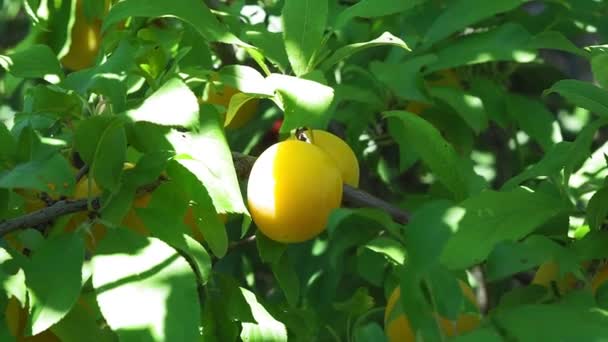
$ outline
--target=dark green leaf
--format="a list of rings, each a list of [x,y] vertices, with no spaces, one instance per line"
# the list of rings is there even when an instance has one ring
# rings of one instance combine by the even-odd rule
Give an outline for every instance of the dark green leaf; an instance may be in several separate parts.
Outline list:
[[[362,0],[348,7],[338,14],[338,15],[333,26],[334,30],[339,30],[355,17],[368,18],[380,17],[398,13],[402,13],[420,4],[424,0],[397,1],[391,0]]]
[[[90,166],[89,176],[102,188],[113,190],[117,189],[123,169],[123,164],[126,158],[126,152],[127,144],[125,131],[123,125],[123,121],[119,118],[111,116],[96,116],[83,121],[77,128],[75,134],[75,147],[83,161]]]
[[[443,138],[438,130],[425,120],[414,114],[400,111],[384,112],[389,117],[395,117],[401,120],[405,129],[405,138],[414,149],[423,161],[435,175],[442,184],[450,190],[457,200],[466,197],[468,190],[468,171],[465,169],[461,160],[452,146]]]
[[[576,80],[563,80],[556,83],[549,89],[545,91],[545,94],[554,93],[558,93],[569,101],[576,105],[589,110],[602,117],[608,117],[608,92],[590,83]]]
[[[30,78],[43,78],[47,81],[53,83],[59,82],[64,77],[63,72],[55,54],[48,45],[43,45],[35,44],[16,52],[6,55],[0,55],[0,66],[10,73],[17,77]]]
[[[442,13],[434,22],[427,32],[423,40],[426,45],[431,45],[468,26],[486,18],[488,18],[499,13],[510,11],[525,2],[524,0],[508,0],[496,1],[474,0],[457,0],[449,6]]]
[[[459,89],[444,87],[432,87],[429,91],[432,96],[441,100],[450,105],[475,132],[477,135],[487,128],[488,124],[488,120],[482,100],[478,97],[466,93]]]
[[[519,95],[509,95],[507,99],[507,113],[518,124],[519,128],[539,143],[546,152],[554,145],[557,138],[561,138],[561,133],[555,138],[553,123],[555,120],[551,112],[547,109],[543,103],[536,100]]]
[[[272,264],[272,271],[290,306],[297,307],[300,295],[300,284],[296,270],[287,253],[283,253],[280,259],[276,262]]]
[[[258,301],[255,294],[241,287],[242,294],[249,305],[254,318],[257,323],[243,323],[240,336],[242,340],[256,342],[274,342],[287,341],[287,331],[284,324],[274,318]]]
[[[563,200],[538,192],[530,192],[520,188],[507,192],[498,192],[488,190],[461,203],[463,217],[458,224],[458,228],[447,243],[441,257],[442,263],[451,269],[463,269],[485,260],[497,243],[504,241],[513,241],[524,237],[553,217],[569,209]]]
[[[111,229],[100,243],[96,254],[93,258],[93,284],[101,311],[108,324],[123,341],[159,340],[194,341],[199,335],[200,307],[195,276],[187,262],[172,248],[157,239],[141,237],[125,228]]]
[[[293,70],[298,77],[309,72],[316,54],[319,52],[327,20],[328,10],[328,0],[300,0],[298,1],[286,1],[283,7],[282,13],[283,33],[286,52]]]
[[[70,310],[75,303],[81,289],[82,269],[84,258],[84,243],[81,237],[75,233],[68,235],[63,235],[50,239],[38,250],[34,254],[30,262],[25,269],[26,281],[32,307],[30,311],[31,333],[35,335],[47,329],[63,318]]]
[[[105,30],[112,25],[117,23],[131,16],[140,17],[153,17],[170,16],[179,18],[193,26],[199,33],[209,41],[216,41],[231,44],[235,44],[243,46],[249,46],[227,30],[218,20],[203,2],[195,0],[177,0],[170,2],[162,0],[129,0],[127,1],[122,1],[113,6],[107,16],[105,17],[102,30]]]
[[[587,208],[587,214],[586,216],[590,229],[599,229],[603,225],[604,221],[608,215],[608,187],[603,187],[597,191],[589,201]]]

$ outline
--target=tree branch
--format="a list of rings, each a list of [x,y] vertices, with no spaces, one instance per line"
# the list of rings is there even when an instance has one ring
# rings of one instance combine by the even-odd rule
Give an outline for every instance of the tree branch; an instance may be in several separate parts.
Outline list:
[[[381,209],[388,213],[393,219],[395,221],[402,224],[407,224],[409,220],[409,214],[401,209],[374,196],[362,190],[352,187],[348,185],[344,185],[343,190],[343,202],[346,206],[353,207],[371,207]],[[239,179],[247,179],[254,163],[257,157],[242,154],[234,151],[232,154],[237,175]]]
[[[19,217],[0,221],[0,237],[16,230],[36,226],[50,222],[61,216],[87,210],[87,198],[75,200],[60,200],[44,208]],[[366,192],[344,184],[343,193],[343,202],[346,206],[355,207],[372,207],[381,209],[388,213],[397,223],[406,224],[409,220],[409,214],[401,209],[374,196]],[[256,157],[243,154],[236,152],[232,153],[236,173],[239,179],[247,179],[255,161]],[[161,176],[157,181],[139,188],[136,195],[138,196],[151,192],[162,182],[167,180]],[[92,199],[92,209],[97,211],[100,207],[100,198],[96,197]]]

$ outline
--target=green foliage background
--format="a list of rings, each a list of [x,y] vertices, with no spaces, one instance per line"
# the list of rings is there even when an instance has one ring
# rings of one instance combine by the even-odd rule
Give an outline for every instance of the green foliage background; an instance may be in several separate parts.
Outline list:
[[[106,15],[97,1],[84,1],[86,16],[103,19],[103,41],[92,67],[70,72],[60,62],[70,49],[76,1],[0,0],[0,224],[28,213],[28,192],[52,202],[74,194],[76,170],[86,163],[89,177],[103,190],[99,208],[90,203],[93,214],[72,232],[65,229],[74,214],[4,235],[0,241],[0,313],[15,300],[28,312],[24,334],[37,335],[49,330],[63,341],[196,341],[385,341],[383,314],[387,298],[396,286],[402,286],[401,307],[421,341],[447,340],[430,312],[454,319],[467,308],[456,279],[465,279],[477,292],[483,320],[476,330],[452,339],[459,341],[603,341],[608,335],[608,295],[604,286],[592,292],[590,282],[608,254],[606,169],[608,106],[607,2],[600,0],[453,0],[289,0],[227,1],[175,0],[117,0]],[[379,208],[341,208],[333,213],[325,233],[310,242],[286,246],[266,239],[253,225],[244,201],[247,179],[236,170],[231,152],[256,155],[300,126],[328,129],[343,137],[357,154],[362,172],[360,188],[411,213],[411,221],[402,226]],[[577,286],[567,293],[530,283],[537,266],[549,262],[558,264],[560,276],[569,273],[577,279]],[[151,234],[147,237],[133,232],[122,223],[142,187],[160,178],[166,179],[152,191],[149,206],[135,210]],[[247,101],[261,101],[254,118],[240,129],[223,128],[222,112],[231,120]],[[209,87],[227,85],[240,90],[225,107],[200,101]],[[95,223],[109,228],[93,253],[85,246]],[[189,207],[205,240],[200,243],[182,220]],[[0,341],[13,340],[5,315],[0,317]],[[229,214],[225,225],[216,214]],[[123,171],[125,160],[136,166]]]

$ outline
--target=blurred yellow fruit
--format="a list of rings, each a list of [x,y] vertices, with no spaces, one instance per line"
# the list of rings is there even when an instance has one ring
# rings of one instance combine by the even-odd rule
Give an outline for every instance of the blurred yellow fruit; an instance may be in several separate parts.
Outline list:
[[[251,120],[258,110],[259,104],[259,99],[252,99],[243,104],[229,123],[228,124],[226,116],[230,101],[233,96],[240,93],[239,90],[226,85],[221,86],[209,86],[206,97],[203,101],[204,102],[225,107],[226,111],[221,114],[224,121],[224,126],[229,129],[237,129],[242,127]],[[217,76],[212,77],[212,81],[217,81]]]
[[[550,261],[544,263],[540,265],[532,281],[532,284],[540,285],[549,288],[551,288],[553,282],[555,282],[557,288],[562,295],[571,290],[576,286],[576,278],[570,273],[565,275],[560,278],[559,275],[559,266],[555,261]]]
[[[342,178],[335,162],[329,154],[313,144],[296,140],[288,140],[274,144],[264,151],[255,162],[251,171],[248,182],[247,194],[249,207],[253,220],[262,233],[273,240],[284,243],[292,243],[301,242],[314,238],[324,230],[327,224],[330,213],[340,206],[342,198]]]
[[[415,341],[415,335],[407,318],[398,305],[400,298],[400,287],[398,286],[393,291],[387,302],[384,319],[385,325],[385,332],[390,342],[411,342]],[[478,327],[480,320],[479,315],[474,313],[462,313],[455,321],[449,320],[437,314],[436,315],[437,320],[442,332],[448,337],[456,336],[473,330]],[[461,289],[465,298],[477,308],[476,298],[470,287],[462,280],[458,280]]]
[[[98,19],[93,19],[92,21],[88,21],[85,15],[82,0],[77,0],[75,19],[73,27],[70,34],[71,40],[69,51],[61,60],[62,64],[68,69],[75,71],[83,69],[92,66],[101,44],[101,27],[102,21]],[[109,0],[105,0],[106,13],[109,8]]]

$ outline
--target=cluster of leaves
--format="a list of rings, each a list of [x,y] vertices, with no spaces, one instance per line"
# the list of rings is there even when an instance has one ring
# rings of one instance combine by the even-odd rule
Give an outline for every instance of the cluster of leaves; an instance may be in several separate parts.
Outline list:
[[[604,222],[608,213],[604,129],[608,121],[607,51],[602,45],[579,47],[581,36],[603,41],[608,35],[603,15],[608,9],[606,1],[436,0],[365,0],[350,2],[331,0],[204,1],[198,0],[117,0],[106,15],[96,1],[83,1],[86,15],[103,18],[103,39],[92,67],[68,72],[60,61],[73,46],[70,36],[76,14],[76,0],[0,0],[0,33],[4,35],[9,24],[26,18],[31,23],[18,44],[0,54],[0,172],[0,219],[17,219],[28,212],[28,193],[44,194],[49,202],[74,195],[76,169],[86,163],[89,177],[103,190],[100,209],[72,231],[64,229],[73,215],[5,235],[0,242],[0,312],[8,312],[12,299],[28,310],[25,335],[51,331],[64,341],[101,340],[233,341],[239,338],[250,341],[318,340],[385,341],[382,316],[387,297],[397,285],[402,287],[401,304],[414,330],[425,340],[444,339],[431,312],[455,319],[465,304],[457,279],[468,279],[483,295],[485,316],[479,329],[457,339],[486,341],[517,340],[592,340],[600,338],[608,325],[607,296],[590,292],[586,264],[595,265],[608,254]],[[230,151],[257,154],[277,139],[269,131],[276,119],[282,118],[281,137],[300,126],[330,128],[344,136],[360,158],[363,187],[413,213],[408,225],[399,225],[377,208],[335,210],[325,233],[311,242],[285,246],[256,233],[243,200],[246,179],[238,179]],[[558,263],[560,274],[575,273],[582,286],[565,295],[529,283],[528,273],[548,261]],[[149,205],[136,211],[151,234],[142,237],[122,225],[141,187],[155,182],[161,174],[170,180],[153,189]],[[239,130],[223,129],[223,111],[229,122],[247,101],[262,101],[255,119]],[[225,108],[201,102],[204,91],[216,82],[239,89]],[[588,64],[596,83],[572,79],[579,75],[550,62],[560,59]],[[110,228],[93,251],[84,246],[96,223]],[[191,209],[204,242],[198,241],[183,221],[186,211]],[[13,340],[6,315],[0,321],[0,340]],[[216,214],[230,214],[226,225]],[[125,160],[137,166],[123,171]]]

